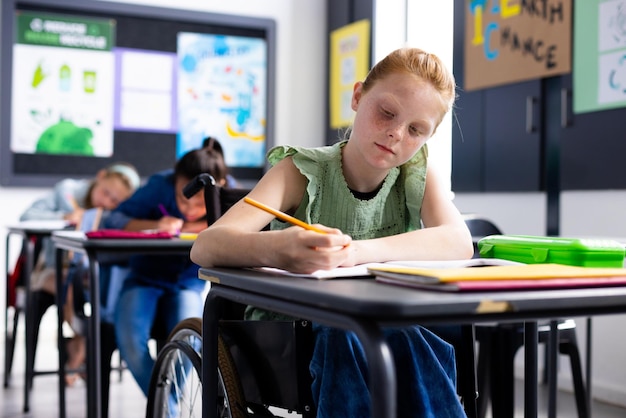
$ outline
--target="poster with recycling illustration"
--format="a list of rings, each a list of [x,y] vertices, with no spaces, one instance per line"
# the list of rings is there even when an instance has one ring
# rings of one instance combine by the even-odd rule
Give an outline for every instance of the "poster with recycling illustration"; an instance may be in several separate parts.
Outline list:
[[[17,41],[13,49],[13,81],[11,139],[11,149],[14,153],[31,154],[48,154],[106,157],[113,155],[113,106],[114,84],[114,57],[112,52],[115,30],[115,20],[60,16],[20,11],[16,21]]]

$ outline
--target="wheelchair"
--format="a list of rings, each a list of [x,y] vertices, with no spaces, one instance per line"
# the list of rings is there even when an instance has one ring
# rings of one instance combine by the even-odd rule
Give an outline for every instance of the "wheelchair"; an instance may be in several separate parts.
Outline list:
[[[314,418],[316,413],[310,390],[312,380],[308,369],[313,349],[313,335],[310,320],[276,321],[243,321],[245,306],[228,300],[225,304],[218,336],[218,416],[222,418],[275,417],[274,408],[298,414],[305,418]],[[152,375],[146,412],[146,418],[167,417],[198,417],[202,415],[202,323],[201,318],[189,318],[178,324],[159,353]],[[429,327],[443,339],[454,345],[457,356],[458,392],[469,418],[476,417],[477,388],[474,348],[475,339],[473,325]],[[192,196],[204,187],[208,225],[213,222],[232,205],[247,194],[249,190],[219,188],[208,174],[195,178],[185,189],[185,196]]]

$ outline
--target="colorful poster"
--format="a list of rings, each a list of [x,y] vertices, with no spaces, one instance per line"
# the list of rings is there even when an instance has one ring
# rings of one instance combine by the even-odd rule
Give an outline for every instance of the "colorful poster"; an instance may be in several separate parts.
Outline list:
[[[189,150],[200,146],[204,137],[215,136],[223,146],[226,163],[233,167],[261,167],[265,166],[267,102],[267,49],[266,40],[258,38],[192,33],[178,33],[177,47],[178,65],[178,125],[177,158]]]
[[[533,79],[569,73],[571,69],[571,41],[572,7],[571,0],[553,0],[533,1],[511,0],[465,0],[464,81],[463,89],[469,91]]]
[[[351,101],[354,84],[365,79],[370,67],[370,20],[361,20],[338,29],[331,32],[330,39],[331,44],[330,59],[330,128],[337,129],[350,126],[353,120],[354,113],[351,107]]]
[[[17,11],[17,41],[13,49],[13,83],[11,137],[11,149],[14,153],[35,154],[35,153],[107,157],[113,155],[113,123],[114,59],[111,51],[114,40],[115,22],[107,19],[77,18],[60,17],[55,15]]]
[[[573,104],[573,113],[582,113],[622,107],[626,106],[626,0],[576,0],[575,7],[574,25]]]

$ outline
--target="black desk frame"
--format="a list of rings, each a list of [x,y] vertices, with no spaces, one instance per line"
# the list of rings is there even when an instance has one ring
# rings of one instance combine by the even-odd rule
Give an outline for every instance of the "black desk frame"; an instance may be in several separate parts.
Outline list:
[[[89,290],[89,300],[92,301],[87,336],[87,418],[101,418],[101,359],[100,310],[100,304],[93,301],[100,301],[99,276],[99,258],[106,256],[119,256],[123,258],[134,254],[177,255],[187,255],[194,241],[177,239],[88,239],[81,233],[52,233],[52,239],[56,247],[57,285],[57,306],[60,306],[60,298],[63,282],[57,278],[62,277],[62,261],[65,250],[86,254],[88,259],[90,283]],[[65,367],[59,367],[59,418],[65,418],[66,414],[64,385],[65,379]],[[58,309],[58,339],[62,342],[63,309]],[[59,348],[59,364],[65,364],[65,351]]]
[[[385,293],[394,292],[399,297],[398,306],[392,304],[392,298],[384,300],[372,293],[386,285],[377,283],[370,279],[351,279],[351,287],[373,295],[371,303],[362,294],[351,300],[349,294],[332,295],[333,286],[342,287],[340,279],[329,282],[271,276],[239,269],[201,269],[200,277],[213,282],[206,300],[203,318],[203,418],[213,418],[216,412],[217,374],[217,344],[218,322],[221,316],[222,303],[225,299],[323,323],[327,325],[355,331],[363,345],[369,363],[372,400],[372,417],[395,417],[395,367],[387,345],[381,336],[381,327],[413,324],[503,322],[525,322],[525,418],[537,418],[537,320],[557,318],[564,316],[583,316],[622,313],[626,312],[626,287],[540,291],[497,292],[454,294],[413,290],[397,287],[397,291],[386,288]],[[385,316],[375,317],[377,312],[386,312]],[[371,307],[367,312],[368,303]]]

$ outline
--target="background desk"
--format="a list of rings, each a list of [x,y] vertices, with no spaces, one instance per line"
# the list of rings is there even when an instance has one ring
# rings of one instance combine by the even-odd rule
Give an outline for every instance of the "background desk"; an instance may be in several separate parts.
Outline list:
[[[29,396],[34,375],[55,373],[58,371],[35,371],[34,366],[35,347],[36,343],[35,338],[36,333],[33,315],[33,301],[30,289],[30,278],[36,262],[35,255],[35,247],[44,238],[49,237],[53,232],[69,227],[65,221],[26,221],[7,227],[5,262],[6,278],[11,269],[10,262],[10,242],[12,237],[20,237],[22,241],[22,247],[21,251],[26,257],[23,274],[24,280],[23,286],[25,291],[24,305],[25,343],[26,358],[24,389],[24,412],[28,412],[30,408]],[[4,386],[8,388],[14,351],[17,326],[13,326],[13,336],[9,338],[8,312],[9,304],[9,284],[8,279],[6,283],[5,326],[5,370]],[[16,306],[14,317],[14,323],[19,316],[18,307]]]
[[[91,314],[89,320],[89,331],[87,337],[87,414],[88,418],[101,418],[101,384],[100,319],[99,262],[106,258],[107,262],[113,257],[127,258],[132,255],[141,253],[150,254],[184,255],[188,253],[194,241],[175,238],[169,239],[87,239],[83,232],[69,231],[60,231],[52,234],[52,239],[57,249],[57,278],[62,277],[61,268],[64,250],[85,253],[88,259],[90,280],[89,293],[89,299],[91,303]],[[59,377],[60,417],[65,418],[64,368],[60,366]],[[63,309],[58,309],[58,339],[62,342]],[[63,350],[59,350],[59,364],[65,364]],[[61,295],[62,281],[57,279],[57,295]],[[60,300],[57,296],[57,305]]]
[[[331,326],[355,331],[363,344],[369,364],[372,399],[372,413],[374,417],[395,417],[395,369],[380,331],[382,327],[412,324],[462,323],[526,321],[525,417],[537,418],[537,335],[536,320],[575,316],[585,316],[626,312],[626,287],[559,290],[467,293],[451,293],[417,290],[379,283],[372,279],[337,279],[324,281],[272,275],[243,269],[200,269],[200,278],[211,281],[212,285],[207,297],[203,318],[203,417],[214,417],[216,409],[215,405],[217,389],[217,368],[210,366],[217,364],[217,329],[222,299],[227,299],[318,322]]]

